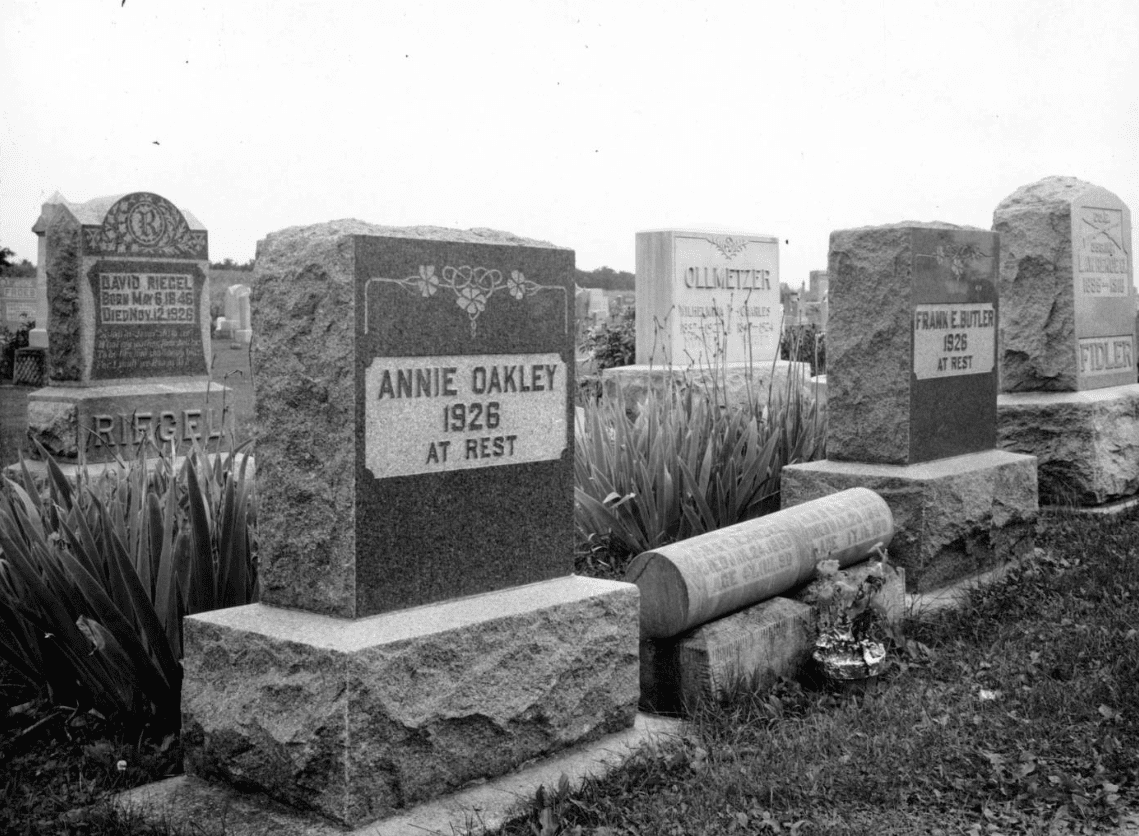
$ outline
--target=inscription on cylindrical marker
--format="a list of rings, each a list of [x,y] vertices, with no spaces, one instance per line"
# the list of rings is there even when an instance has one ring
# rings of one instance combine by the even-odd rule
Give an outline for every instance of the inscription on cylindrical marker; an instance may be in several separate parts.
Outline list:
[[[836,559],[842,567],[867,557],[877,544],[888,545],[894,532],[892,515],[886,502],[869,488],[855,488],[640,554],[629,567],[625,579],[638,585],[641,593],[641,638],[662,638],[677,635],[721,616],[772,597],[812,579],[818,560]]]

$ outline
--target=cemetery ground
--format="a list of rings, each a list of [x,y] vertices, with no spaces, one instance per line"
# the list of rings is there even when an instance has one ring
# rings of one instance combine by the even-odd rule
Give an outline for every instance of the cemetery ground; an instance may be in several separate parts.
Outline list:
[[[963,609],[909,619],[887,674],[863,693],[831,692],[805,680],[783,682],[767,693],[752,693],[743,682],[728,701],[700,708],[680,738],[643,750],[617,772],[569,793],[548,787],[523,807],[523,816],[502,831],[505,836],[575,834],[694,834],[1073,833],[1112,832],[1139,797],[1139,513],[1114,518],[1049,515],[1042,524],[1036,552],[992,586],[976,591]],[[68,707],[51,707],[0,665],[0,690],[5,710],[0,731],[0,833],[139,834],[178,832],[146,828],[110,810],[107,795],[180,770],[178,740],[159,740]]]

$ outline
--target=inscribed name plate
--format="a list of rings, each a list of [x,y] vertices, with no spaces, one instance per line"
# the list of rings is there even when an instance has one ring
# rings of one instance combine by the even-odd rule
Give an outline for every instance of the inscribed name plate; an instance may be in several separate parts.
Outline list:
[[[560,459],[565,449],[567,434],[567,396],[565,363],[557,353],[538,354],[395,357],[375,357],[365,370],[365,465],[376,479]]]
[[[1078,340],[1078,367],[1080,375],[1114,375],[1123,372],[1129,372],[1135,367],[1134,338],[1131,334],[1112,337],[1096,337],[1082,338]]]
[[[678,234],[675,239],[675,316],[672,363],[684,363],[690,360],[703,364],[715,357],[730,362],[770,360],[777,355],[780,317],[777,244],[773,241],[732,238]]]
[[[920,380],[954,376],[991,373],[994,367],[996,336],[996,316],[993,303],[975,303],[971,304],[918,304],[914,308],[913,367],[916,378]]]
[[[1075,237],[1077,247],[1074,260],[1077,274],[1076,283],[1077,292],[1097,296],[1127,296],[1129,292],[1128,259],[1125,248],[1123,210],[1088,206],[1076,206],[1074,214]]]

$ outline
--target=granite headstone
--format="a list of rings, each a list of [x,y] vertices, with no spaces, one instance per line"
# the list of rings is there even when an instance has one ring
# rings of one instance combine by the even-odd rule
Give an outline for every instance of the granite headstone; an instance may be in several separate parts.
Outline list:
[[[574,253],[567,249],[491,231],[376,227],[355,220],[272,233],[259,245],[253,289],[261,603],[187,618],[182,722],[189,774],[248,788],[354,826],[514,768],[527,761],[632,726],[637,702],[637,587],[572,575],[573,443],[572,433]]]
[[[909,223],[836,231],[831,235],[829,268],[831,305],[827,347],[828,425],[828,458],[835,460],[898,464],[910,464],[994,448],[995,439],[996,387],[998,237],[991,232],[951,225]]]
[[[146,191],[76,203],[48,203],[34,229],[43,239],[44,267],[49,305],[47,387],[30,395],[28,410],[29,432],[55,456],[100,461],[131,455],[141,440],[174,441],[183,452],[195,440],[207,440],[222,435],[221,387],[212,387],[216,403],[209,402],[208,360],[210,320],[208,306],[208,235],[201,222],[163,197]]]
[[[778,353],[780,322],[778,238],[764,235],[680,230],[657,230],[636,233],[636,364],[702,368],[713,364],[770,362]]]
[[[1020,188],[1002,201],[994,211],[993,228],[1001,237],[1000,290],[1006,313],[1001,322],[1001,390],[1007,392],[1042,391],[1081,391],[1136,383],[1135,302],[1132,286],[1131,223],[1129,208],[1110,191],[1073,177],[1049,177]]]
[[[574,362],[571,322],[573,251],[488,233],[447,240],[448,232],[421,228],[402,230],[363,225],[346,228],[343,247],[352,251],[321,273],[295,270],[296,250],[321,236],[321,231],[282,231],[261,244],[255,275],[254,370],[264,553],[269,561],[262,582],[263,601],[351,618],[566,575],[572,571],[572,401]],[[299,494],[311,495],[301,515],[294,500]]]

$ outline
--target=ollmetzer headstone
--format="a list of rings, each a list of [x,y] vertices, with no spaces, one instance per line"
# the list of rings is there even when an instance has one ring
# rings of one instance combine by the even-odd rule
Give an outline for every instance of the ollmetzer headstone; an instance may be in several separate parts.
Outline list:
[[[781,478],[783,507],[856,486],[870,487],[889,503],[897,530],[890,554],[906,571],[907,584],[925,590],[1032,548],[1031,528],[1037,512],[1035,459],[995,450],[996,428],[999,237],[988,231],[945,224],[907,222],[837,231],[831,234],[829,259],[828,390],[828,460],[786,467]]]
[[[30,394],[28,405],[29,434],[55,456],[65,461],[81,458],[93,462],[132,457],[140,444],[150,440],[182,452],[223,436],[223,388],[209,383],[208,239],[206,229],[190,214],[158,194],[139,192],[74,204],[63,201],[45,204],[34,231],[43,238],[43,268],[49,304],[47,386]]]
[[[638,598],[636,586],[573,576],[573,251],[488,230],[394,229],[344,221],[276,232],[259,245],[253,296],[262,603],[186,619],[183,737],[189,773],[250,788],[354,827],[571,745],[632,726],[637,702]]]
[[[1020,188],[997,205],[992,228],[1002,236],[1000,289],[1006,312],[1002,318],[1000,355],[1001,395],[998,401],[999,447],[1036,456],[1040,459],[1040,489],[1042,500],[1056,504],[1099,504],[1139,493],[1139,389],[1136,385],[1135,312],[1130,210],[1117,196],[1103,188],[1075,178],[1052,176]]]

